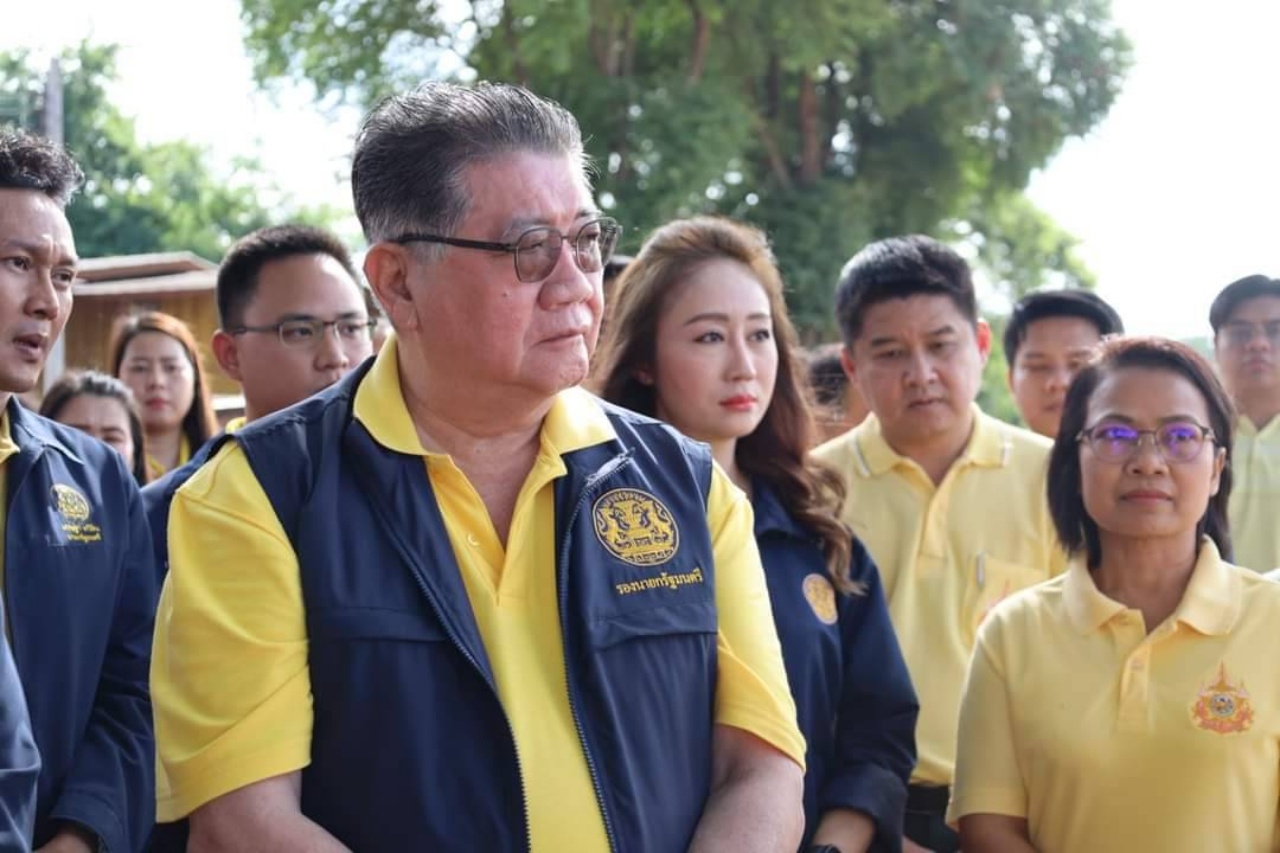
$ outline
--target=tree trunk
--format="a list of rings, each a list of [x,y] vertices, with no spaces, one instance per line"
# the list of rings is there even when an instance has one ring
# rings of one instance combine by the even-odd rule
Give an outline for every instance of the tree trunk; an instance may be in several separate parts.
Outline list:
[[[802,73],[799,81],[798,108],[798,130],[801,141],[801,161],[799,171],[799,183],[806,186],[817,182],[822,173],[825,147],[823,143],[816,85],[811,75],[807,73]]]
[[[775,52],[770,52],[766,76],[766,96],[765,115],[772,120],[777,117],[779,113],[781,94],[781,69],[779,55]]]
[[[691,84],[697,84],[701,79],[703,75],[709,40],[710,26],[705,13],[697,0],[687,0],[687,4],[693,17],[693,35],[692,39],[688,79]]]
[[[508,8],[504,8],[502,15],[502,22],[505,45],[511,56],[513,71],[517,81],[522,87],[528,88],[530,84],[528,70],[521,57],[519,34],[516,30],[514,20]]]

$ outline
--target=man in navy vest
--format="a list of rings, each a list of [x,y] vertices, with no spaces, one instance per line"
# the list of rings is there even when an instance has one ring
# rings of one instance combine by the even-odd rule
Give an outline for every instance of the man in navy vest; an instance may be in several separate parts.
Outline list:
[[[215,291],[220,324],[210,344],[221,371],[240,385],[245,401],[244,415],[226,423],[226,432],[236,432],[247,423],[285,408],[333,384],[372,353],[372,320],[367,292],[359,283],[349,252],[335,235],[316,227],[292,224],[261,228],[235,241],[219,267]],[[210,448],[201,448],[189,462],[142,489],[152,533],[161,580],[167,570],[167,518],[172,495],[205,462]]]
[[[708,451],[653,421],[605,405],[576,387],[586,375],[601,316],[601,271],[619,231],[591,200],[577,121],[561,108],[515,86],[432,84],[380,104],[361,126],[353,166],[354,203],[370,245],[364,270],[395,331],[376,360],[304,403],[246,426],[174,496],[169,525],[170,571],[160,609],[153,670],[160,752],[172,790],[159,804],[161,820],[191,815],[192,847],[211,850],[776,851],[795,849],[801,836],[803,755],[745,500],[712,465]]]
[[[227,423],[226,431],[233,434],[249,422],[285,408],[336,382],[373,352],[368,294],[359,284],[349,253],[336,236],[320,228],[291,224],[262,228],[242,237],[228,251],[219,268],[216,291],[220,326],[210,343],[221,370],[242,386],[246,414]],[[172,496],[205,462],[217,442],[215,438],[188,462],[142,490],[153,539],[161,584],[168,567],[167,523]],[[187,850],[187,824],[183,821],[158,826],[151,840],[151,853]],[[162,800],[168,796],[167,779],[158,767],[157,794]]]
[[[28,135],[0,133],[0,460],[3,538],[3,603],[13,651],[41,760],[34,843],[46,853],[104,850],[132,853],[143,845],[154,817],[154,748],[147,676],[156,591],[150,538],[137,486],[118,453],[103,443],[26,411],[15,397],[34,388],[48,352],[68,320],[78,260],[64,207],[82,178],[79,168],[60,147]]]

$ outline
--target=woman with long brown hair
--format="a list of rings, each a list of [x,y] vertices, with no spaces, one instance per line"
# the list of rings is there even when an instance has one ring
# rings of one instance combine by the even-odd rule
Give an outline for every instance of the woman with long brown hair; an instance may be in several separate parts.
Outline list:
[[[152,311],[126,317],[117,326],[110,347],[111,372],[129,386],[140,408],[148,447],[147,470],[151,481],[187,461],[193,453],[217,431],[217,425],[209,385],[194,336],[185,323],[171,315]]]
[[[814,427],[804,392],[804,365],[783,298],[783,284],[764,235],[756,229],[724,219],[700,218],[672,222],[653,233],[620,279],[608,316],[609,333],[594,372],[598,389],[607,400],[662,420],[710,446],[717,462],[751,499],[756,516],[755,530],[800,726],[808,744],[805,792],[806,845],[845,852],[900,849],[906,786],[913,764],[917,702],[888,615],[877,572],[867,552],[837,518],[844,487],[836,475],[806,458]]]

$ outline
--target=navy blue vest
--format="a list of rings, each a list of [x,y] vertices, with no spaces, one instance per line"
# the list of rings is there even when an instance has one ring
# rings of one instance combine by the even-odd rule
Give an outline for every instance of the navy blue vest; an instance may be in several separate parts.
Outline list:
[[[303,772],[302,811],[354,850],[412,849],[509,851],[529,848],[529,828],[518,756],[479,631],[422,458],[383,448],[352,416],[353,400],[368,365],[313,399],[245,427],[236,436],[298,554],[306,613],[314,713],[311,765]],[[712,471],[709,451],[656,422],[602,403],[618,439],[565,455],[567,474],[555,482],[556,570],[569,700],[613,851],[661,853],[686,849],[709,796],[717,641],[713,553],[705,513]]]

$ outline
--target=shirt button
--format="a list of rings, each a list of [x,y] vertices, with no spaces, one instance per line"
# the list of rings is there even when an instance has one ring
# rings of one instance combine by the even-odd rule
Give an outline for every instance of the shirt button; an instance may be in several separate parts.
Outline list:
[[[468,544],[474,547],[478,547],[479,542],[475,535],[470,533],[466,535]]]

